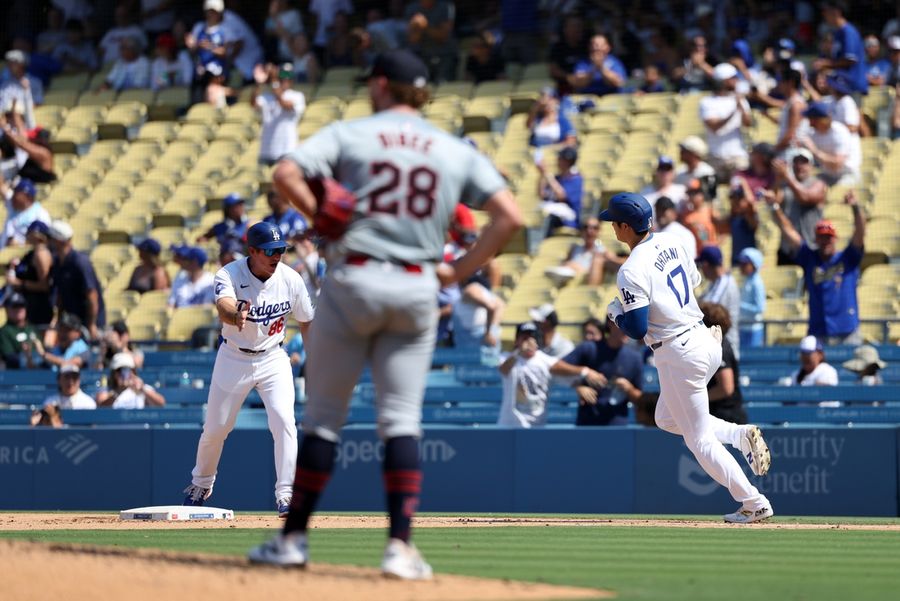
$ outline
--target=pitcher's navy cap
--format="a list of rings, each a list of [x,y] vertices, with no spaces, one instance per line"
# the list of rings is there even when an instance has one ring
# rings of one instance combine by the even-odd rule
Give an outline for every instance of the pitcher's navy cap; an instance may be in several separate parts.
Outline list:
[[[420,58],[410,51],[401,49],[395,49],[378,54],[370,67],[358,80],[365,81],[373,77],[383,76],[389,81],[410,85],[416,88],[425,88],[428,82],[428,68]]]
[[[619,222],[628,224],[635,232],[640,233],[648,231],[652,226],[652,210],[648,201],[640,194],[627,192],[617,194],[611,198],[608,208],[600,213],[599,219],[605,221]]]
[[[259,222],[250,227],[247,233],[247,242],[248,246],[264,250],[283,248],[288,246],[278,226],[265,222]]]

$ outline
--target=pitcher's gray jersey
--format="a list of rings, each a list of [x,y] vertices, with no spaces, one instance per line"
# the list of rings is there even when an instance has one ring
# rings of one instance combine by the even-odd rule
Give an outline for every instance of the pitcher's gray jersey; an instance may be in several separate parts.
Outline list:
[[[506,183],[487,158],[463,141],[431,125],[418,114],[387,110],[366,118],[330,124],[305,141],[294,151],[285,156],[298,164],[306,178],[331,177],[355,193],[358,199],[354,219],[337,247],[338,253],[360,253],[379,259],[412,263],[439,262],[442,258],[446,233],[458,201],[478,209],[491,196],[506,187]]]

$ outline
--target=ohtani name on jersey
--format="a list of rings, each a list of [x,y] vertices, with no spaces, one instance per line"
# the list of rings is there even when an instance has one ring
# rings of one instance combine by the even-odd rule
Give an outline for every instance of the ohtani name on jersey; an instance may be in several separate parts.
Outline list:
[[[398,147],[402,147],[426,154],[428,153],[433,142],[430,137],[424,137],[414,133],[394,132],[379,132],[378,138],[384,148],[389,149]]]
[[[661,272],[663,272],[666,264],[671,261],[678,259],[678,253],[676,248],[669,248],[661,251],[658,255],[653,265]]]
[[[248,314],[247,320],[256,323],[260,323],[267,326],[273,320],[281,317],[291,312],[291,301],[285,301],[280,303],[265,304],[257,306],[251,306],[250,310]]]

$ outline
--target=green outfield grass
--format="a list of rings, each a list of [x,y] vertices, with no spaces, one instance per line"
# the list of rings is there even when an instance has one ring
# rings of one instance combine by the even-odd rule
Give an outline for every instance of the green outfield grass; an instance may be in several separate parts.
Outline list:
[[[716,529],[647,527],[536,527],[452,528],[417,529],[415,541],[438,572],[612,589],[624,600],[754,600],[838,601],[883,600],[896,598],[900,585],[900,532],[829,530],[767,530],[747,528]],[[77,530],[0,532],[0,537],[125,547],[156,548],[179,551],[240,555],[272,533],[261,529],[182,529],[174,530]],[[377,567],[384,541],[384,532],[379,529],[321,529],[310,531],[312,561]]]

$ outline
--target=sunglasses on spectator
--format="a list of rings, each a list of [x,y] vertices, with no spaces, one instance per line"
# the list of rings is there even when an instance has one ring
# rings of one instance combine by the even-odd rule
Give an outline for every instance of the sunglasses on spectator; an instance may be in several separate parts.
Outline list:
[[[287,248],[281,247],[283,248],[265,249],[264,248],[263,252],[266,257],[272,257],[278,255],[278,256],[282,255],[286,252]]]

